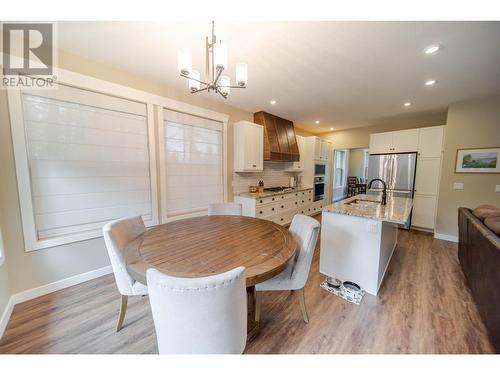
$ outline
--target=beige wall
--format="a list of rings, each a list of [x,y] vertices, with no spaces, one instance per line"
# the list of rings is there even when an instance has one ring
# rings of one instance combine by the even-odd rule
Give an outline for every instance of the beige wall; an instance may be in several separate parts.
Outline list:
[[[458,235],[457,208],[463,206],[473,208],[481,204],[492,204],[500,206],[500,193],[495,193],[495,184],[500,184],[500,174],[455,174],[456,151],[460,148],[500,147],[500,96],[455,103],[449,106],[444,147],[444,152],[439,195],[436,229],[437,233],[454,236]],[[464,190],[453,190],[453,182],[464,182]]]
[[[431,113],[387,119],[387,122],[370,126],[330,132],[328,133],[323,133],[319,135],[322,138],[330,140],[334,149],[353,148],[367,148],[369,145],[369,134],[375,133],[415,128],[442,125],[446,123],[446,112],[440,111],[435,113]]]
[[[362,177],[364,172],[364,148],[357,149],[353,149],[349,150],[349,159],[348,172],[348,176],[353,176]]]
[[[2,209],[2,220],[7,263],[9,270],[10,290],[12,294],[103,267],[109,265],[109,261],[102,238],[96,239],[25,253],[24,246],[16,177],[12,146],[6,91],[0,90],[0,201]],[[213,101],[203,97],[189,94],[186,90],[178,90],[128,73],[117,68],[96,63],[65,52],[59,51],[59,66],[62,68],[152,93],[165,96],[226,114],[230,116],[228,131],[228,154],[232,156],[232,123],[241,120],[253,120],[253,115],[225,104]],[[1,303],[4,291],[1,286],[6,274],[4,265],[0,270],[0,312],[3,311]],[[232,173],[228,173],[228,191],[232,192],[231,185],[231,179]],[[228,161],[228,169],[232,172],[232,157]]]

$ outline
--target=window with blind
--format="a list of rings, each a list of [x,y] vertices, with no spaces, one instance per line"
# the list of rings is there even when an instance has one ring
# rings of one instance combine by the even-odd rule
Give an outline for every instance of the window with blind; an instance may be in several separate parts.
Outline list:
[[[99,236],[104,223],[129,215],[141,215],[146,223],[151,223],[153,217],[148,130],[148,113],[146,104],[62,85],[55,90],[21,91],[21,101],[30,179],[36,242],[64,237],[77,240]]]
[[[163,141],[165,164],[162,179],[165,183],[165,206],[167,217],[193,213],[206,210],[209,204],[223,201],[224,194],[223,147],[222,149],[223,127],[221,122],[216,121],[169,110],[164,110]]]

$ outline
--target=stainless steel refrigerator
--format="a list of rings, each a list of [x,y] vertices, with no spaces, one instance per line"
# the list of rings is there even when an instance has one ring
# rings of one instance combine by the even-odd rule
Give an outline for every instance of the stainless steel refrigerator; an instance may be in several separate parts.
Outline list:
[[[415,177],[417,153],[399,153],[397,154],[374,154],[369,156],[368,164],[367,183],[373,179],[378,178],[386,182],[388,195],[390,193],[394,196],[413,198],[415,185]],[[374,182],[372,188],[367,192],[370,194],[377,194],[383,190],[382,184],[378,182]],[[410,223],[403,227],[408,228]]]

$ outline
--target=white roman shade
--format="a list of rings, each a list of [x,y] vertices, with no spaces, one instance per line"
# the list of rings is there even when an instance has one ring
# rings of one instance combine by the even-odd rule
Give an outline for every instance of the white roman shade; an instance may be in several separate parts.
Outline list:
[[[141,215],[147,224],[152,220],[152,208],[147,109],[146,104],[58,84],[57,90],[21,91],[21,98],[30,176],[36,236],[39,241],[54,238],[87,233],[100,234],[101,227],[108,221],[130,215]]]
[[[224,193],[223,148],[222,144],[223,126],[221,122],[170,110],[164,110],[163,115],[164,120],[163,129],[164,138],[163,143],[165,158],[165,164],[164,177],[166,193],[166,210],[169,217],[206,210],[209,204],[223,201]]]

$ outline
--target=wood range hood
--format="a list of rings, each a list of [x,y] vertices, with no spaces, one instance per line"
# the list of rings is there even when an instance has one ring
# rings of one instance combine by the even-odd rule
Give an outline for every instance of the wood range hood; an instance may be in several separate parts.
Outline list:
[[[264,126],[264,161],[299,161],[299,151],[295,132],[293,122],[263,111],[254,113],[254,123]]]

